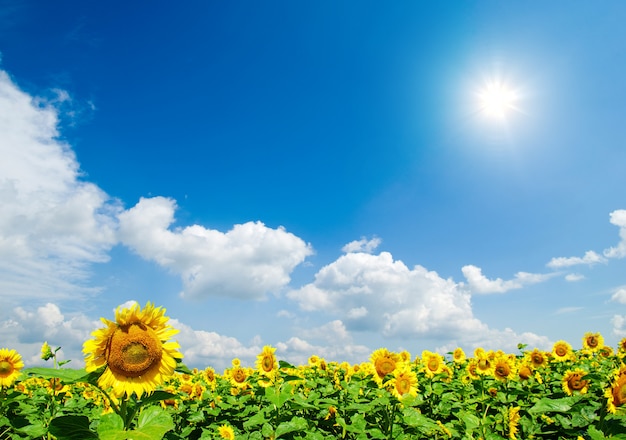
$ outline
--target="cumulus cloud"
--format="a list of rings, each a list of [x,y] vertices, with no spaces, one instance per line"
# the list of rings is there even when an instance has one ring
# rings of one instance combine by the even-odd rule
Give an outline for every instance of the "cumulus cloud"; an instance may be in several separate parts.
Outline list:
[[[482,272],[481,268],[473,265],[467,265],[462,268],[462,272],[468,282],[472,292],[480,294],[503,293],[514,289],[518,289],[528,285],[543,282],[557,274],[536,274],[525,272],[518,272],[512,280],[504,280],[500,278],[493,279],[488,279]]]
[[[551,343],[547,338],[530,333],[515,333],[512,329],[499,330],[490,328],[473,315],[470,291],[461,283],[456,283],[450,279],[443,279],[435,272],[418,265],[411,270],[401,261],[393,259],[390,253],[382,252],[377,255],[366,253],[349,253],[340,257],[334,262],[320,269],[315,276],[314,282],[288,292],[287,296],[298,303],[302,310],[323,312],[336,318],[332,323],[338,329],[333,333],[338,340],[344,335],[341,329],[345,328],[348,333],[358,331],[377,333],[387,337],[405,341],[414,338],[438,340],[447,340],[450,346],[509,348],[513,351],[518,342],[547,346]],[[526,283],[534,276],[520,276]]]
[[[610,322],[613,326],[613,334],[618,337],[626,337],[626,316],[622,315],[614,315]]]
[[[359,240],[351,242],[342,247],[342,252],[346,253],[357,252],[361,252],[370,253],[374,251],[380,244],[382,242],[380,238],[375,237],[370,240],[363,238]]]
[[[91,263],[107,261],[110,248],[115,244],[116,215],[120,205],[95,185],[81,180],[79,165],[69,145],[60,140],[57,128],[59,121],[57,109],[50,103],[22,92],[4,70],[0,72],[0,185],[0,295],[47,299],[73,296],[86,290],[81,283],[88,274],[88,267]]]
[[[202,368],[208,366],[212,367],[220,371],[231,366],[232,359],[237,358],[241,360],[245,365],[253,365],[255,357],[261,352],[262,347],[255,339],[247,346],[234,337],[221,335],[215,332],[194,329],[190,326],[183,323],[176,319],[170,319],[169,323],[180,332],[174,337],[181,344],[181,351],[184,356],[183,362],[187,365]]]
[[[71,360],[71,366],[77,368],[84,365],[82,350],[83,342],[91,337],[91,332],[100,325],[99,321],[92,320],[82,313],[67,314],[62,312],[58,305],[51,302],[39,307],[30,309],[16,307],[8,320],[0,321],[0,331],[2,332],[4,345],[15,349],[21,354],[27,366],[44,365],[45,361],[40,359],[41,347],[45,340],[53,347],[63,347],[57,354],[60,360]]]
[[[626,256],[626,210],[620,209],[622,210],[616,210],[610,213],[610,223],[614,225],[619,227],[619,231],[620,241],[615,247],[611,247],[605,250],[604,250],[603,254],[608,258],[622,258]]]
[[[615,291],[611,298],[611,301],[617,302],[622,304],[626,304],[626,288],[622,287]]]
[[[551,268],[556,269],[578,265],[591,265],[599,263],[605,263],[607,262],[606,258],[605,258],[593,251],[587,251],[583,257],[556,257],[551,259],[546,265]]]
[[[334,262],[322,268],[315,276],[314,282],[288,293],[288,297],[298,302],[301,309],[310,311],[318,310],[337,315],[350,329],[369,330],[382,333],[387,336],[415,336],[429,334],[457,335],[467,331],[477,332],[487,328],[473,316],[470,303],[470,294],[451,280],[445,279],[419,265],[410,270],[402,261],[394,261],[390,253],[383,252],[378,255],[363,253],[350,253],[342,256]]]
[[[262,299],[267,292],[275,292],[289,283],[292,270],[313,252],[311,247],[298,237],[288,232],[283,228],[272,229],[259,222],[250,222],[236,225],[226,233],[196,225],[171,230],[170,226],[174,223],[175,201],[165,197],[141,198],[135,206],[119,215],[119,236],[121,241],[145,259],[151,260],[181,276],[184,287],[183,296],[191,298],[204,298],[215,295],[252,299]]]
[[[571,282],[576,282],[585,279],[585,276],[581,274],[573,273],[569,273],[571,274],[568,274],[564,277],[566,281]]]

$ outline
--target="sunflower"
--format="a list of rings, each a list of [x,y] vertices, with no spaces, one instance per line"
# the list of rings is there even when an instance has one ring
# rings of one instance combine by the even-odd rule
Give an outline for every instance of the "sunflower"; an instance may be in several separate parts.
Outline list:
[[[513,378],[516,373],[514,364],[507,358],[503,356],[500,356],[495,359],[494,365],[492,371],[493,376],[498,380],[503,381]]]
[[[455,364],[461,364],[465,362],[467,358],[465,353],[463,349],[459,347],[457,347],[454,351],[452,356]]]
[[[476,358],[476,373],[480,375],[492,375],[493,369],[493,360],[489,352],[484,352],[481,356]]]
[[[20,371],[24,366],[21,356],[13,349],[9,350],[9,349],[4,348],[0,350],[0,388],[9,387],[15,382],[20,375]]]
[[[422,370],[426,373],[427,377],[431,378],[435,375],[441,373],[445,364],[443,356],[437,353],[434,353],[427,350],[422,351],[422,363],[423,365]]]
[[[269,346],[264,346],[262,352],[257,356],[256,361],[256,367],[260,374],[267,377],[275,377],[278,371],[278,363],[275,354],[276,348]]]
[[[218,427],[218,433],[221,439],[228,440],[234,440],[235,438],[235,434],[233,428],[230,426],[225,424]]]
[[[233,387],[240,388],[247,388],[249,384],[248,384],[247,380],[251,373],[248,368],[246,368],[239,366],[233,366],[233,367],[225,371],[224,375],[229,381]]]
[[[533,368],[538,368],[545,367],[548,363],[548,354],[536,348],[533,351],[525,353],[525,357]]]
[[[626,356],[626,337],[620,340],[617,347],[619,348],[617,350],[618,356],[623,357],[625,354]]]
[[[393,373],[396,368],[397,364],[400,362],[400,358],[398,354],[390,352],[386,348],[382,348],[373,352],[370,358],[371,362],[375,369],[376,373],[375,380],[380,382],[384,379],[386,375]]]
[[[165,314],[165,309],[148,302],[142,310],[136,302],[131,308],[115,309],[115,322],[100,318],[106,327],[95,330],[92,334],[95,338],[85,342],[82,349],[85,354],[86,371],[91,372],[105,366],[104,370],[97,382],[102,389],[111,388],[115,397],[129,396],[134,393],[140,398],[145,393],[150,393],[166,379],[172,375],[176,366],[176,360],[184,357],[176,350],[181,347],[177,342],[168,340],[179,331],[167,324],[168,318]]]
[[[520,415],[519,416],[520,406],[514,407],[509,408],[508,413],[508,421],[509,435],[509,439],[515,440],[518,432],[519,427]]]
[[[604,341],[603,336],[599,333],[585,333],[585,334],[582,340],[583,342],[583,348],[594,352],[598,351],[604,347]]]
[[[528,380],[532,375],[532,370],[528,363],[523,363],[519,366],[518,371],[518,375],[519,379],[524,380]]]
[[[478,361],[477,360],[472,358],[467,364],[465,368],[465,370],[467,374],[467,378],[471,380],[476,380],[480,378],[480,376],[477,372],[478,365]]]
[[[551,353],[555,361],[563,362],[574,359],[574,354],[571,345],[565,341],[561,340],[556,342],[553,346]]]
[[[394,370],[393,379],[390,380],[391,392],[394,396],[400,399],[407,394],[414,397],[417,395],[417,378],[415,373],[408,364],[402,364]]]
[[[575,370],[573,371],[567,370],[563,376],[562,381],[562,388],[565,393],[570,396],[574,394],[585,394],[589,387],[589,381],[582,379],[587,373],[582,370]]]
[[[608,411],[614,414],[618,411],[617,407],[623,407],[626,403],[626,366],[624,366],[615,373],[613,383],[612,381],[611,387],[607,388],[605,395],[607,398],[607,407]]]

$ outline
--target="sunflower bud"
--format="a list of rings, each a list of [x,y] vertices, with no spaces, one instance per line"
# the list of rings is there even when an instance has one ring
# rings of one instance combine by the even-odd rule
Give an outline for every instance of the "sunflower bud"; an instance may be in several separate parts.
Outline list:
[[[51,348],[47,342],[48,341],[44,342],[41,348],[41,359],[45,360],[46,361],[54,357],[54,355],[52,352]]]

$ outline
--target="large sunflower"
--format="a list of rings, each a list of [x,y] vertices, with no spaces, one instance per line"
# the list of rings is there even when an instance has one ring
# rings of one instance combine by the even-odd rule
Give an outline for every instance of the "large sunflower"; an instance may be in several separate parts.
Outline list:
[[[232,427],[226,424],[224,424],[218,427],[218,433],[221,439],[228,440],[233,440],[235,439],[235,435],[234,431]]]
[[[531,364],[533,368],[538,368],[545,367],[548,363],[548,354],[536,348],[534,350],[525,354],[525,357],[530,364]]]
[[[150,393],[167,378],[173,374],[176,366],[176,359],[180,359],[184,356],[176,350],[180,348],[178,342],[168,340],[179,331],[166,323],[170,319],[165,316],[165,309],[148,302],[142,310],[137,303],[130,308],[116,309],[114,322],[101,318],[106,327],[98,329],[91,334],[95,338],[85,342],[82,349],[85,354],[86,371],[90,372],[106,366],[98,381],[99,387],[112,389],[114,397],[129,396],[134,393],[140,398],[144,393]]]
[[[565,373],[562,379],[562,388],[565,393],[570,396],[574,394],[584,394],[588,391],[589,385],[589,381],[582,378],[588,373],[582,370],[576,370],[572,371],[568,370]]]
[[[611,387],[607,388],[605,395],[607,398],[607,408],[609,412],[614,413],[618,412],[618,408],[626,405],[626,367],[623,367],[616,372]]]
[[[583,344],[583,348],[587,349],[594,352],[601,350],[604,346],[604,340],[603,336],[599,333],[593,333],[587,332],[584,336],[582,340]]]
[[[495,361],[493,366],[492,373],[496,379],[501,381],[505,381],[514,377],[516,370],[515,365],[513,361],[504,356],[498,356]]]
[[[278,370],[278,363],[275,354],[276,348],[269,346],[264,346],[262,352],[257,356],[256,361],[256,367],[260,374],[264,376],[270,377],[274,377]]]
[[[553,346],[551,354],[552,354],[554,360],[561,362],[575,359],[574,358],[574,354],[571,345],[567,342],[562,340],[558,340],[560,341],[555,342]]]
[[[409,365],[403,363],[400,367],[395,370],[393,374],[394,378],[390,380],[391,393],[399,399],[408,394],[409,395],[415,397],[417,394],[417,377],[415,372],[411,369]]]
[[[4,348],[0,350],[0,388],[8,387],[11,386],[20,375],[20,371],[24,366],[21,356],[13,349],[9,350],[9,349]]]
[[[375,369],[376,373],[375,379],[378,381],[382,381],[386,375],[393,373],[396,368],[397,364],[400,362],[400,358],[398,354],[390,352],[386,348],[382,348],[373,352],[370,359]]]
[[[422,358],[423,370],[427,376],[427,377],[431,378],[438,374],[442,372],[445,365],[443,356],[438,353],[434,353],[427,350],[422,351]]]

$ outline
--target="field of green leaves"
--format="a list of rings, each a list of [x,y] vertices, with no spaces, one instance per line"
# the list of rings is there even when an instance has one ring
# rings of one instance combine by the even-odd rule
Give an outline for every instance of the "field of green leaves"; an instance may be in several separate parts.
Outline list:
[[[254,366],[245,366],[235,358],[231,367],[218,374],[211,368],[189,371],[177,356],[172,363],[164,351],[176,348],[163,339],[153,346],[130,333],[123,318],[116,320],[108,333],[94,333],[96,344],[85,344],[86,369],[68,369],[56,362],[56,351],[45,344],[41,356],[54,362],[51,368],[25,368],[15,350],[0,349],[0,440],[29,438],[58,439],[254,439],[585,439],[626,438],[626,339],[614,350],[604,344],[601,334],[585,334],[581,348],[574,350],[569,343],[559,340],[549,352],[521,346],[515,354],[477,349],[468,357],[460,348],[444,356],[426,350],[416,357],[406,352],[398,353],[377,349],[366,363],[354,364],[331,362],[313,355],[306,365],[292,365],[276,358],[274,348],[265,346]],[[119,359],[115,357],[116,341],[113,336],[120,327],[125,333]],[[154,318],[153,328],[165,321]]]

